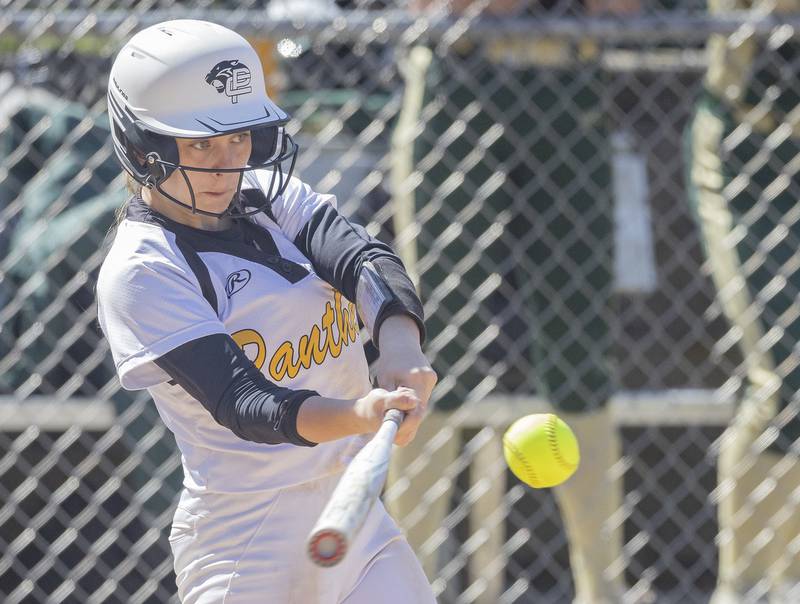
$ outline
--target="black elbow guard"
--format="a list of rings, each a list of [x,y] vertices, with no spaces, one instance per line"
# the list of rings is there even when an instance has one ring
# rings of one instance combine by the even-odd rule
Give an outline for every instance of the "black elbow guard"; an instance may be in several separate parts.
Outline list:
[[[318,396],[317,392],[309,390],[291,390],[273,384],[254,368],[236,382],[224,393],[216,407],[215,420],[220,424],[227,427],[241,439],[266,444],[281,444],[285,443],[301,446],[315,446],[316,444],[301,437],[297,431],[297,417],[301,404],[311,396]]]
[[[267,379],[252,363],[228,334],[215,334],[188,342],[163,355],[155,361],[175,382],[207,409],[217,423],[229,429],[238,437],[248,441],[271,444],[288,443],[300,446],[315,446],[297,433],[296,421],[299,408],[306,399],[319,393],[308,390],[293,390],[281,387]]]
[[[380,348],[378,339],[381,325],[385,319],[393,315],[402,314],[410,316],[416,323],[420,332],[420,341],[424,342],[425,334],[422,304],[413,285],[401,265],[389,258],[379,258],[363,263],[358,279],[356,301],[359,313],[368,330],[376,348]]]

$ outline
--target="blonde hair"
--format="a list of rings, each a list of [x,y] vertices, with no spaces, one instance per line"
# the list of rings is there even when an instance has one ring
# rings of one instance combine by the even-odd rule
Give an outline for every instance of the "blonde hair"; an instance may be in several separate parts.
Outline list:
[[[126,187],[129,192],[134,195],[138,195],[141,193],[142,185],[137,181],[129,174],[126,174]]]
[[[127,211],[128,203],[127,199],[121,206],[117,208],[114,214],[114,219],[107,234],[107,238],[113,238],[118,226],[125,218]],[[133,178],[130,174],[126,174],[126,188],[129,193],[136,196],[141,195],[142,185]]]

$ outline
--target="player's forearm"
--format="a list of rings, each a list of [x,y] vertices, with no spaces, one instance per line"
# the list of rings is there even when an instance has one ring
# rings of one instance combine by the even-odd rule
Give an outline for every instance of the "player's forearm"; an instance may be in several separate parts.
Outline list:
[[[296,422],[297,435],[302,438],[316,443],[330,441],[353,435],[376,432],[384,420],[386,412],[390,409],[398,409],[407,414],[394,441],[398,444],[407,444],[413,437],[419,422],[419,413],[422,401],[411,388],[400,387],[390,391],[382,388],[373,389],[358,399],[345,400],[314,396],[307,398],[298,408]]]
[[[355,413],[353,400],[347,399],[337,399],[320,396],[312,396],[305,400],[298,410],[296,428],[299,435],[308,441],[319,443],[337,440],[345,437],[370,431],[368,424]]]
[[[392,315],[382,323],[380,339],[381,343],[380,356],[374,367],[375,378],[379,386],[386,388],[393,388],[404,386],[413,389],[421,401],[424,410],[437,380],[436,374],[422,350],[420,343],[420,332],[417,322],[407,315]]]
[[[417,321],[407,314],[398,314],[387,317],[382,323],[380,327],[380,334],[381,350],[385,352],[390,349],[407,348],[419,349],[422,335]]]

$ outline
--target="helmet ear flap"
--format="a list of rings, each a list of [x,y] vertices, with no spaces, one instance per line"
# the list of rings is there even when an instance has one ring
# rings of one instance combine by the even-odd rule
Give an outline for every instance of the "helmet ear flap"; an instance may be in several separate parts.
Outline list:
[[[262,165],[276,158],[281,153],[283,145],[283,127],[273,126],[266,126],[250,130],[252,149],[249,161],[249,166],[257,166]]]
[[[172,137],[154,133],[137,127],[138,133],[142,141],[142,147],[146,152],[143,158],[144,168],[148,174],[147,183],[151,185],[159,184],[169,177],[175,168],[164,163],[176,165],[180,162],[176,140]]]

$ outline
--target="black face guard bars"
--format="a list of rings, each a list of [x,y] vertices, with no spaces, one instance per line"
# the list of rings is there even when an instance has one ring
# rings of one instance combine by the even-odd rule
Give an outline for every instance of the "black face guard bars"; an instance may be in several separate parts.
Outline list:
[[[149,188],[154,189],[166,198],[193,213],[217,218],[230,217],[235,218],[249,216],[263,211],[278,197],[283,194],[294,168],[299,148],[290,135],[283,133],[277,144],[279,151],[276,158],[271,158],[263,164],[241,168],[203,168],[186,166],[164,160],[156,153],[152,152],[146,155],[145,159],[150,175],[144,184]],[[202,210],[196,207],[196,198],[187,171],[211,173],[238,173],[239,177],[236,190],[226,210],[219,213]],[[266,202],[260,206],[248,210],[242,205],[240,191],[245,172],[270,168],[272,172],[269,188],[265,193]],[[162,189],[163,176],[169,171],[178,171],[184,179],[190,194],[191,205],[179,200]],[[288,170],[284,172],[283,165],[286,161],[290,162]]]

